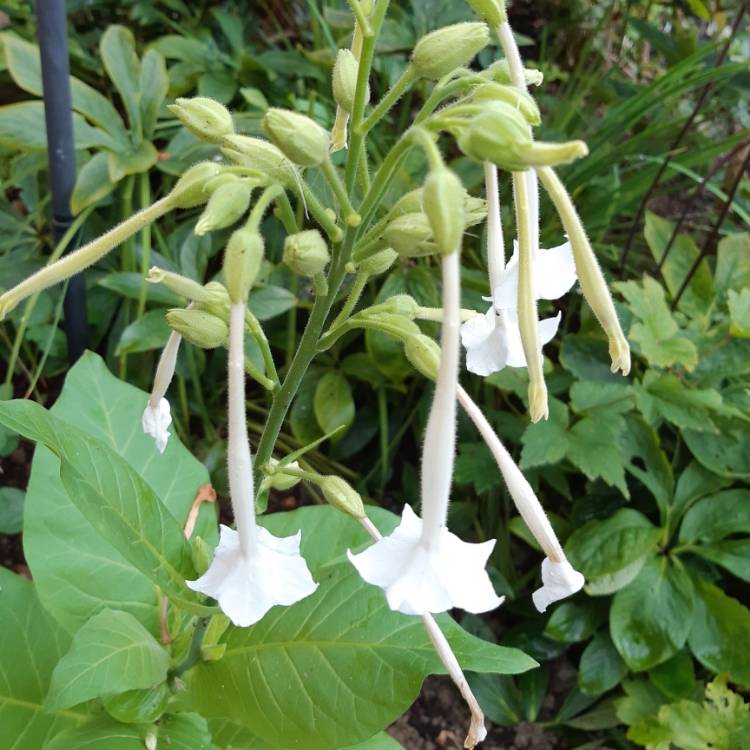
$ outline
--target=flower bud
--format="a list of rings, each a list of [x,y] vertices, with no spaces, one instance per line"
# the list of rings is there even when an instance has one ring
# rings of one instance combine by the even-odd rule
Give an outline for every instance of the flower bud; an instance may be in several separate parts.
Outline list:
[[[230,299],[227,289],[219,282],[213,281],[206,284],[204,288],[209,292],[211,299],[207,301],[195,303],[197,308],[220,318],[228,323],[229,318]]]
[[[194,231],[196,235],[201,236],[209,232],[225,228],[237,222],[246,212],[249,206],[253,188],[247,181],[239,180],[221,185],[212,193],[206,206],[195,226]]]
[[[191,343],[202,348],[215,348],[223,345],[227,342],[228,332],[228,327],[226,322],[220,318],[202,310],[194,309],[177,309],[169,309],[165,316],[170,327]]]
[[[410,295],[406,294],[400,294],[390,297],[382,303],[363,309],[360,314],[366,316],[377,315],[381,313],[387,313],[401,315],[411,320],[417,317],[420,307],[416,300]]]
[[[222,166],[214,162],[200,162],[187,170],[179,179],[167,197],[175,208],[188,209],[204,204],[208,199],[208,194],[203,191],[207,182],[222,172]]]
[[[265,132],[273,142],[292,162],[305,167],[316,166],[328,158],[329,140],[329,133],[309,117],[289,110],[273,108],[267,111],[263,119],[262,125]]]
[[[151,283],[160,283],[177,294],[194,302],[207,302],[220,301],[223,295],[212,289],[205,287],[194,280],[176,273],[166,271],[155,266],[150,269],[145,281]]]
[[[324,270],[330,259],[328,247],[324,239],[318,230],[307,230],[292,235],[288,235],[285,241],[283,255],[283,262],[296,273],[308,277],[313,277]]]
[[[508,62],[506,59],[502,59],[489,66],[481,75],[497,83],[504,84],[512,84],[512,79]],[[524,68],[524,73],[525,81],[528,86],[540,86],[543,81],[543,74],[540,70]]]
[[[395,203],[389,214],[394,218],[411,213],[423,213],[423,188],[419,187],[405,194]]]
[[[402,257],[417,257],[437,253],[437,247],[433,240],[432,228],[425,213],[408,213],[396,218],[389,223],[384,231],[384,237],[387,243]]]
[[[430,171],[424,186],[424,211],[427,216],[438,248],[441,254],[449,254],[460,249],[464,230],[464,203],[465,189],[457,175],[452,171],[444,167]]]
[[[511,171],[523,171],[531,167],[542,166],[568,162],[586,155],[588,151],[586,144],[581,141],[573,141],[561,143],[546,143],[534,141],[531,136],[528,125],[520,111],[503,102],[495,102],[491,109],[475,117],[458,139],[459,148],[469,157],[479,161],[489,161],[504,169]]]
[[[234,133],[234,124],[230,113],[221,103],[206,97],[196,97],[192,98],[178,98],[175,104],[168,105],[168,109],[174,114],[187,129],[199,138],[212,143],[218,143],[223,137]]]
[[[415,368],[421,374],[431,380],[436,380],[439,371],[441,351],[439,345],[428,336],[421,334],[409,338],[405,341],[404,348],[404,352],[408,360]]]
[[[519,110],[529,125],[535,126],[540,124],[541,117],[539,109],[535,101],[527,92],[520,89],[516,86],[491,82],[480,85],[473,89],[468,99],[473,103],[498,102],[503,102]]]
[[[270,474],[267,481],[269,486],[274,489],[280,491],[286,491],[297,485],[301,481],[301,477],[283,473],[284,466],[280,466],[276,459],[270,458],[270,465],[280,470]],[[298,462],[294,461],[284,465],[295,470],[300,468]]]
[[[485,19],[490,26],[494,28],[507,21],[506,9],[504,0],[467,0],[468,5],[480,16]]]
[[[465,229],[481,223],[486,219],[488,211],[487,200],[472,196],[467,193],[465,196],[464,209],[464,215]]]
[[[295,188],[299,186],[300,178],[296,168],[283,152],[271,143],[260,138],[238,135],[231,135],[223,138],[221,150],[224,155],[241,165],[254,170],[285,186]]]
[[[486,24],[477,22],[467,22],[444,27],[428,34],[420,39],[414,49],[412,57],[412,64],[416,73],[422,77],[433,80],[438,80],[455,69],[467,65],[479,51],[489,43],[489,30]]]
[[[386,302],[368,309],[359,314],[366,320],[379,326],[390,335],[404,342],[410,338],[421,334],[421,328],[410,318],[411,312],[407,315],[396,312],[400,306],[405,305],[404,298],[408,295],[398,295],[400,299],[390,304]]]
[[[339,510],[350,515],[356,519],[360,519],[365,517],[364,505],[360,494],[355,490],[344,480],[337,476],[330,475],[323,478],[319,485],[322,492],[327,502]]]
[[[391,248],[386,248],[363,260],[359,265],[359,271],[370,276],[380,275],[388,270],[393,264],[398,257],[396,251]]]
[[[264,242],[262,236],[254,230],[244,227],[232,233],[226,247],[223,266],[225,283],[230,299],[234,303],[244,303],[260,270],[264,255]]]
[[[357,60],[349,49],[339,49],[333,72],[332,85],[334,99],[339,107],[350,115],[353,108],[358,74],[359,64]],[[370,97],[369,84],[365,96],[365,102],[369,101]]]

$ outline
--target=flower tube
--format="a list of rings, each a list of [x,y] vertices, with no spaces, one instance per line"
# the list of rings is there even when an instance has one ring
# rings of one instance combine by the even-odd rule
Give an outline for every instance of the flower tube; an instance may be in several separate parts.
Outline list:
[[[154,438],[158,451],[163,454],[166,448],[170,434],[168,428],[172,421],[169,403],[165,396],[174,375],[179,348],[183,337],[177,331],[172,331],[162,352],[157,366],[151,395],[142,416],[142,428],[144,433]]]

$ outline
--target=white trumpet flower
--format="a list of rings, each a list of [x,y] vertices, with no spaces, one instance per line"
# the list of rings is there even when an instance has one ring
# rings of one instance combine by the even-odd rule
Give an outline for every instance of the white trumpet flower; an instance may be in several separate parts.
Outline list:
[[[290,605],[312,594],[318,587],[299,551],[301,532],[291,537],[277,538],[255,522],[253,469],[246,423],[244,349],[245,303],[232,303],[230,312],[228,368],[229,416],[228,454],[229,485],[237,531],[222,525],[219,543],[209,569],[198,580],[186,582],[189,587],[217,600],[221,609],[237,626],[246,627],[256,623],[275,605]]]
[[[506,268],[490,275],[496,278],[493,288],[492,304],[485,315],[478,314],[463,324],[461,328],[461,339],[467,353],[466,365],[469,371],[482,376],[488,376],[506,367],[527,367],[527,360],[523,347],[518,317],[517,300],[519,277],[519,255],[518,244],[514,242],[514,252]],[[576,282],[576,271],[571,245],[567,242],[559,246],[549,249],[539,249],[532,261],[535,298],[553,300],[564,295]],[[538,334],[540,349],[556,335],[561,319],[561,312],[554,317],[541,320],[538,324]]]
[[[174,375],[177,357],[182,338],[180,334],[172,332],[162,352],[158,363],[151,395],[142,416],[142,428],[144,433],[154,438],[158,451],[163,454],[166,448],[170,434],[168,429],[172,421],[169,403],[165,396]]]
[[[496,540],[475,544],[465,543],[447,529],[447,516],[455,452],[456,402],[458,383],[460,308],[460,269],[458,252],[454,252],[442,258],[443,304],[442,353],[433,402],[425,434],[421,477],[422,519],[408,506],[404,507],[401,523],[394,532],[359,554],[349,553],[349,558],[366,581],[383,588],[390,608],[406,614],[438,613],[456,607],[475,613],[491,610],[502,604],[503,597],[497,597],[485,568]]]

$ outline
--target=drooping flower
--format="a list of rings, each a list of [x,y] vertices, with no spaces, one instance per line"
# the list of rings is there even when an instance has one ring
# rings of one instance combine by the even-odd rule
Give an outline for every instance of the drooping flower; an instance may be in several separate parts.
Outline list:
[[[246,627],[256,623],[275,605],[290,605],[312,594],[318,588],[300,552],[300,531],[294,536],[279,538],[257,525],[255,517],[253,471],[246,421],[245,398],[244,337],[245,303],[236,301],[237,295],[230,289],[231,296],[228,371],[228,397],[229,407],[228,454],[229,485],[237,531],[221,526],[220,541],[208,570],[196,581],[186,581],[189,587],[217,600],[221,609],[237,626]]]
[[[165,396],[174,375],[177,357],[182,338],[180,334],[172,332],[162,352],[158,363],[151,395],[142,416],[142,428],[144,433],[154,438],[156,446],[160,453],[164,453],[170,436],[169,427],[172,421],[169,403]]]
[[[422,460],[421,503],[422,518],[418,517],[408,505],[404,507],[401,523],[394,532],[357,555],[349,552],[349,558],[366,581],[384,589],[390,608],[406,614],[438,613],[456,607],[477,613],[495,609],[504,599],[496,595],[485,568],[496,540],[477,544],[465,543],[447,529],[447,515],[455,451],[456,401],[458,381],[460,306],[460,270],[458,253],[454,252],[442,257],[443,303],[442,353],[433,402],[426,430]]]
[[[514,242],[514,252],[506,267],[495,275],[498,280],[493,289],[492,304],[484,316],[479,314],[462,325],[461,338],[467,353],[467,369],[475,374],[487,376],[506,367],[527,367],[527,361],[522,342],[517,309],[517,297],[519,278],[519,256],[518,245]],[[535,298],[553,300],[565,294],[576,282],[575,266],[570,244],[566,243],[552,249],[539,249],[532,263]],[[554,317],[541,320],[537,326],[540,349],[555,336],[561,320],[561,312]]]

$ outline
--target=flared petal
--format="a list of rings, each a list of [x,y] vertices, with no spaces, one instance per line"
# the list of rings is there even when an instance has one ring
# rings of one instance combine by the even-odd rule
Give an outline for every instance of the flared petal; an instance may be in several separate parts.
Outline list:
[[[461,325],[461,337],[462,343],[466,350],[466,366],[469,371],[482,376],[488,376],[506,367],[508,350],[507,342],[494,309],[492,305],[484,316],[478,315]]]
[[[537,299],[555,300],[567,293],[575,284],[577,277],[571,244],[567,242],[559,246],[548,249],[540,249],[537,255],[532,262],[532,270],[534,294]],[[498,311],[517,307],[518,273],[518,244],[514,241],[514,251],[504,271],[501,282],[493,291],[493,298],[495,306]]]
[[[489,611],[502,604],[503,598],[496,595],[485,568],[486,563],[496,540],[475,544],[464,542],[445,528],[441,529],[440,537],[429,549],[422,543],[422,522],[408,505],[404,507],[401,524],[390,534],[359,554],[348,553],[350,559],[365,581],[384,589],[390,609],[411,615],[442,612],[455,607],[474,613]]]
[[[259,621],[273,606],[280,605],[288,606],[314,593],[317,587],[304,559],[299,554],[300,532],[293,536],[281,538],[274,536],[264,528],[258,526],[256,543],[249,555],[245,556],[241,552],[238,533],[222,524],[220,532],[220,539],[211,564],[205,574],[195,581],[186,581],[188,587],[216,599],[222,611],[239,627],[247,627]]]
[[[568,241],[561,245],[550,249],[541,249],[533,265],[535,295],[539,299],[554,300],[560,298],[570,290],[576,282],[577,278],[575,263],[571,245]]]
[[[172,421],[169,403],[166,398],[161,398],[156,407],[153,407],[149,401],[142,415],[142,428],[144,433],[154,438],[156,446],[160,453],[164,453],[171,433],[169,432],[168,428]]]
[[[582,574],[575,570],[568,561],[554,562],[545,557],[542,563],[541,575],[543,586],[531,594],[533,602],[538,611],[545,612],[550,604],[565,598],[577,592],[584,586],[585,580]]]
[[[507,347],[507,366],[517,368],[527,367],[527,363],[522,343],[517,313],[516,309],[505,309],[499,315],[503,329],[503,337]],[[555,335],[561,321],[561,313],[558,312],[557,316],[539,321],[539,342],[542,347],[548,343]]]

